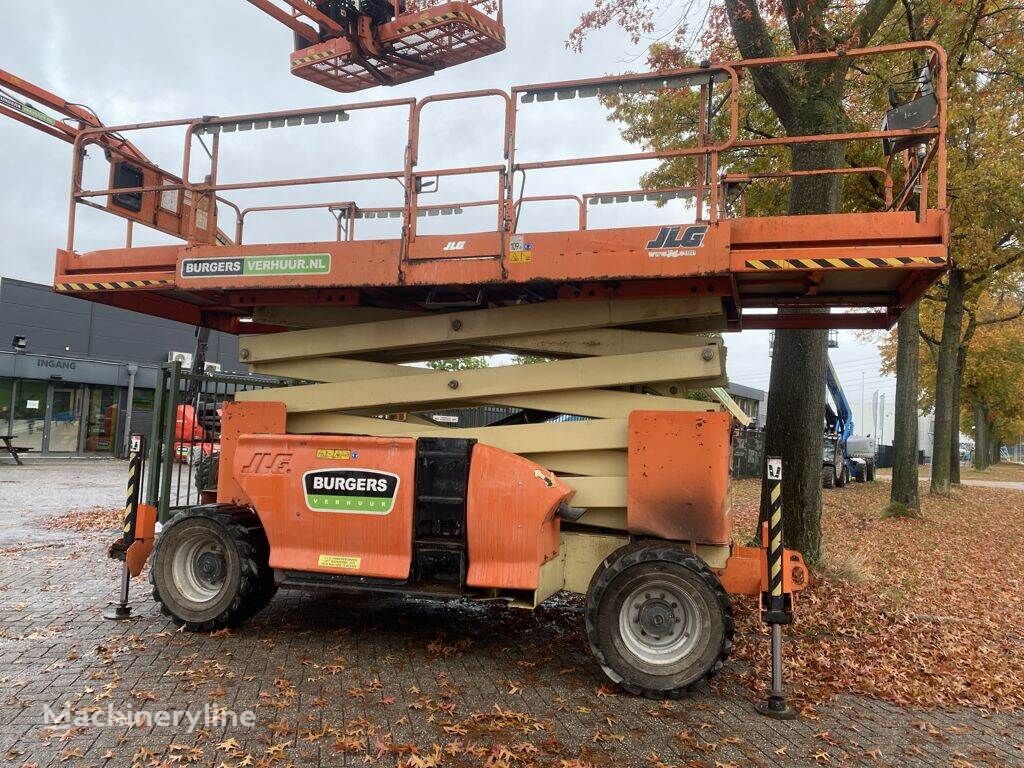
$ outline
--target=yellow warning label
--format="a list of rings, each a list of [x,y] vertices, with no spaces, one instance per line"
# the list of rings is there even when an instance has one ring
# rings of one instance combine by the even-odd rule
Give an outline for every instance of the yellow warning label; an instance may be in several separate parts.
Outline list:
[[[532,262],[532,252],[528,250],[523,251],[511,251],[509,254],[509,263],[527,263]]]
[[[361,566],[361,558],[324,555],[320,555],[318,562],[318,567],[350,570],[359,570]]]
[[[348,450],[334,449],[320,449],[316,451],[316,458],[320,459],[343,460],[350,460],[353,458],[352,451]]]

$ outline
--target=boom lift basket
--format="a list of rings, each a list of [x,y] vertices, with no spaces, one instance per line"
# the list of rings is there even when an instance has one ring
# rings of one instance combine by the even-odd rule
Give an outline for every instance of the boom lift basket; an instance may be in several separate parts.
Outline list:
[[[426,6],[415,12],[403,13],[383,24],[376,25],[370,15],[360,15],[353,31],[296,49],[291,58],[292,74],[336,91],[349,93],[381,85],[395,85],[431,75],[438,70],[505,50],[505,33],[500,14],[496,20],[477,8],[473,2],[456,1]]]

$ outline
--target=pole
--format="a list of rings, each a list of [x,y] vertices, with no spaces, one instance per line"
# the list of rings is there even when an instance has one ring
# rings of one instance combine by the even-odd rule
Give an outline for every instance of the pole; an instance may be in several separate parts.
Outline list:
[[[128,382],[127,386],[126,403],[123,428],[122,449],[126,454],[130,454],[131,422],[133,411],[133,404],[136,376],[140,367],[135,363],[128,363],[127,368]]]
[[[882,391],[880,398],[880,423],[879,425],[880,433],[879,445],[884,444],[884,433],[886,414],[886,393]]]
[[[762,531],[766,553],[767,589],[761,596],[762,610],[762,620],[771,625],[771,687],[767,700],[756,705],[757,712],[774,719],[787,720],[796,718],[796,713],[787,705],[783,683],[782,625],[793,623],[792,596],[786,592],[784,536],[782,510],[782,462],[780,458],[772,457],[766,460],[766,480],[770,505],[769,514]]]
[[[861,429],[863,430],[866,425],[865,394],[865,374],[862,370],[862,382],[861,405]]]
[[[110,547],[110,556],[123,560],[118,602],[108,608],[103,614],[105,619],[118,621],[130,618],[132,614],[129,604],[130,574],[127,555],[128,548],[134,543],[136,536],[136,524],[141,488],[144,472],[144,439],[136,434],[131,440],[126,500],[122,521],[123,527],[121,538]]]

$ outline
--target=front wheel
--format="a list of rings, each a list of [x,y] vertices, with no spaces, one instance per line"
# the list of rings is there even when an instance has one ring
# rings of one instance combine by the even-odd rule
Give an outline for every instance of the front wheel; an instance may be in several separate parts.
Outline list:
[[[161,605],[162,611],[177,623],[193,631],[208,631],[241,623],[263,608],[275,592],[273,573],[269,566],[269,546],[259,519],[250,509],[240,507],[214,505],[194,508],[179,513],[162,531],[155,549],[151,571],[154,599]]]
[[[650,698],[676,698],[718,673],[731,650],[734,628],[730,603],[717,577],[702,560],[679,546],[661,542],[642,542],[621,548],[607,558],[594,576],[587,595],[586,626],[591,649],[609,678],[630,692]]]

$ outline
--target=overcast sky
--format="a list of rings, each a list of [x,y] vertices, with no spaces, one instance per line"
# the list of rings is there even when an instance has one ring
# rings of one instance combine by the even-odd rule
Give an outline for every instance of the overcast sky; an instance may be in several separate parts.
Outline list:
[[[643,53],[613,29],[594,36],[583,54],[567,52],[564,42],[587,0],[510,0],[506,3],[507,51],[408,85],[343,96],[289,74],[290,32],[242,0],[106,0],[101,4],[77,2],[7,4],[0,32],[0,67],[72,101],[87,104],[109,125],[205,115],[225,115],[403,97],[604,75],[643,68]],[[65,241],[71,152],[69,145],[0,116],[0,201],[0,276],[51,283],[55,250]],[[400,169],[405,122],[399,110],[355,114],[349,123],[249,133],[244,143],[226,142],[220,181]],[[520,160],[629,151],[595,99],[521,109]],[[500,116],[497,99],[434,106],[424,114],[422,169],[500,162]],[[886,437],[891,436],[894,381],[880,375],[876,347],[842,331],[839,348],[830,353],[853,406],[859,434],[870,431],[872,394],[878,389],[888,395]],[[534,174],[527,181],[526,194],[631,189],[648,165],[640,163]],[[302,188],[283,199],[279,193],[245,193],[237,200],[244,205],[354,199],[365,205],[399,205],[401,189],[391,181],[331,188]],[[323,212],[253,218],[247,226],[247,240],[280,242],[332,238],[333,221]],[[766,389],[769,366],[767,332],[747,332],[728,335],[730,379],[739,383]],[[611,205],[595,212],[594,227],[692,221],[692,211]],[[152,130],[132,137],[151,158],[168,169],[181,170],[181,133]],[[81,250],[118,246],[123,230],[90,211],[82,215],[75,245]],[[532,207],[524,215],[521,231],[569,228],[575,220],[571,207],[553,205]],[[493,197],[494,182],[489,178],[445,180],[436,202]],[[454,220],[431,220],[437,233],[493,229],[493,211],[484,208]],[[87,169],[86,187],[105,182],[96,157]],[[363,235],[394,236],[389,223],[366,225]],[[163,242],[161,235],[137,234],[137,243]]]

